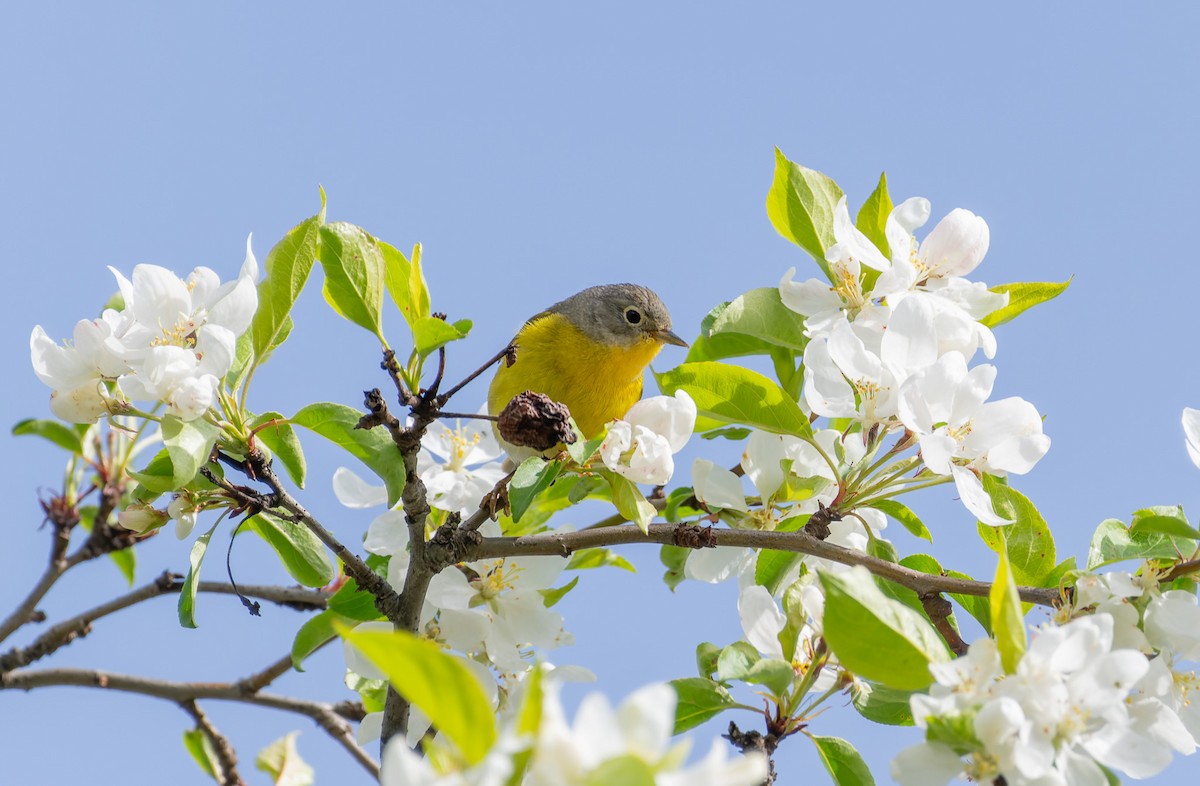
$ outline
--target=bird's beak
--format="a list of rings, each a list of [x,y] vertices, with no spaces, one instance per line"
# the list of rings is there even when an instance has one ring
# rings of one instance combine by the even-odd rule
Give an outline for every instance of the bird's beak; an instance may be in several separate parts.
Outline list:
[[[666,344],[670,344],[682,347],[689,347],[688,343],[671,330],[667,329],[655,330],[653,334],[656,339],[662,343]]]

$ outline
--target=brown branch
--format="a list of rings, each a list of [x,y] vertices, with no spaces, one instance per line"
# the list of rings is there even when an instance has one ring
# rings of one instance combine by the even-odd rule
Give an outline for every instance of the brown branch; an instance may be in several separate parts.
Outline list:
[[[459,391],[496,363],[506,358],[510,366],[515,358],[517,347],[515,343],[511,343],[458,383],[444,393],[437,396],[435,402],[438,408],[444,405]]]
[[[1177,564],[1166,575],[1163,580],[1169,582],[1181,577],[1200,571],[1200,559],[1192,559]]]
[[[212,745],[217,758],[216,764],[219,768],[216,777],[221,786],[247,786],[237,770],[238,761],[235,751],[227,738],[221,734],[201,710],[194,700],[188,700],[179,704],[195,721],[198,729],[208,738]]]
[[[28,594],[0,624],[0,643],[18,629],[34,619],[36,607],[61,576],[76,565],[114,551],[133,546],[139,537],[134,533],[114,528],[108,523],[120,498],[120,492],[105,486],[101,493],[100,503],[93,521],[92,530],[85,542],[70,556],[66,555],[71,531],[78,520],[78,514],[73,509],[62,514],[66,516],[74,513],[74,520],[48,515],[54,526],[49,561],[46,569]],[[62,506],[54,506],[55,512]]]
[[[205,469],[200,470],[210,481],[219,486],[233,499],[251,509],[282,509],[286,516],[303,524],[327,546],[342,563],[344,572],[356,581],[359,587],[375,596],[377,608],[386,616],[391,617],[399,600],[397,594],[387,581],[368,567],[365,562],[343,544],[294,498],[287,491],[269,463],[255,450],[251,450],[247,462],[250,466],[246,468],[252,477],[267,484],[272,490],[272,494],[261,494],[251,489],[238,486]]]
[[[179,592],[183,585],[183,577],[166,571],[152,582],[50,627],[27,646],[12,649],[0,657],[0,673],[26,666],[49,655],[58,649],[89,633],[93,622],[108,615],[158,596]],[[324,609],[329,593],[297,587],[284,587],[251,585],[239,587],[243,594],[294,608]],[[225,594],[236,594],[232,585],[226,583],[201,581],[197,591]]]
[[[936,629],[956,656],[963,656],[968,650],[968,646],[951,623],[949,617],[953,611],[952,604],[938,593],[927,593],[919,596],[924,611]]]
[[[374,778],[379,778],[379,764],[357,744],[350,725],[335,709],[334,705],[261,692],[249,693],[237,683],[185,683],[85,669],[62,668],[58,669],[18,670],[0,675],[0,690],[26,690],[54,686],[73,686],[108,689],[160,698],[179,704],[184,702],[209,699],[239,702],[307,716],[338,742]]]
[[[652,524],[645,533],[632,524],[598,529],[507,538],[483,538],[479,546],[468,549],[467,560],[526,555],[554,555],[566,557],[580,549],[626,544],[651,543],[697,547],[689,541],[702,533],[700,546],[746,547],[807,554],[847,565],[862,565],[876,575],[913,590],[919,595],[940,592],[986,597],[992,588],[990,583],[952,578],[947,576],[926,574],[815,538],[802,532],[783,532],[702,528],[691,525]],[[1055,606],[1060,601],[1057,588],[1018,587],[1020,598],[1024,601],[1046,606]]]

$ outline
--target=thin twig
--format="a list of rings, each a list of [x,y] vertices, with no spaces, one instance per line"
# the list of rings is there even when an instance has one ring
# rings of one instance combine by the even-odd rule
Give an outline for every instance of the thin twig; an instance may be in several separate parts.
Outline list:
[[[245,782],[237,771],[238,760],[235,752],[227,737],[221,734],[201,710],[194,700],[180,702],[181,707],[195,720],[197,726],[210,741],[217,758],[216,765],[220,768],[217,779],[221,786],[245,786]]]
[[[454,419],[481,420],[495,422],[499,420],[498,416],[480,413],[461,413],[440,411],[438,414],[438,419]]]
[[[375,596],[379,610],[386,616],[391,617],[398,602],[397,594],[384,579],[369,568],[363,560],[353,553],[287,492],[278,476],[256,451],[252,451],[249,459],[256,477],[271,488],[272,494],[264,495],[231,483],[213,473],[206,473],[209,480],[219,486],[237,501],[245,505],[263,508],[281,508],[314,533],[341,560],[345,573],[356,581],[357,585]]]
[[[374,778],[379,778],[379,764],[356,743],[352,729],[330,704],[265,693],[247,693],[236,683],[185,683],[85,669],[62,668],[58,669],[19,670],[0,675],[0,690],[9,689],[28,690],[52,686],[74,686],[109,689],[155,697],[178,703],[209,699],[238,702],[272,708],[309,717],[340,744]]]
[[[31,664],[90,632],[92,623],[101,618],[155,597],[180,592],[184,579],[181,575],[165,572],[152,582],[54,625],[46,630],[27,646],[13,649],[0,657],[0,672],[5,672]],[[329,593],[297,587],[257,586],[241,587],[242,591],[252,596],[293,608],[325,609]],[[236,594],[231,584],[203,581],[198,584],[198,591],[225,594]]]
[[[510,343],[503,349],[453,387],[437,397],[436,402],[438,406],[442,406],[464,387],[499,361],[513,354],[517,348],[516,343]]]
[[[101,494],[100,503],[93,521],[92,532],[73,554],[66,556],[71,527],[54,527],[48,566],[26,596],[0,624],[0,643],[32,619],[37,605],[63,574],[78,564],[122,548],[131,547],[138,537],[132,532],[114,530],[108,522],[121,495],[106,488]]]

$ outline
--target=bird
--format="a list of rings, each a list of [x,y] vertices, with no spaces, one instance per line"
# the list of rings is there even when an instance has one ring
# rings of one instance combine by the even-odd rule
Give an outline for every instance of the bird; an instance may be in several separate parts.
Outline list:
[[[528,318],[513,340],[516,350],[513,364],[501,362],[488,392],[488,412],[496,417],[514,397],[526,391],[540,393],[568,408],[584,438],[595,437],[608,422],[621,418],[642,395],[644,370],[666,344],[687,347],[688,343],[673,332],[670,315],[660,296],[645,286],[625,283],[589,287]],[[534,449],[512,445],[503,439],[497,427],[495,435],[514,463],[539,453]]]

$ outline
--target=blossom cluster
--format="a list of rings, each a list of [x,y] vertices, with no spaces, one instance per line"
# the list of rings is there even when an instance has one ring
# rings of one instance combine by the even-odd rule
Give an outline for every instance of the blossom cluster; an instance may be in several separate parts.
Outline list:
[[[996,373],[992,365],[967,368],[979,350],[989,359],[996,353],[996,337],[980,320],[1007,305],[1007,296],[964,278],[982,262],[990,243],[987,222],[965,209],[954,209],[919,243],[913,233],[930,218],[930,202],[922,198],[909,199],[894,208],[887,219],[885,232],[889,258],[851,221],[844,196],[836,206],[833,228],[835,243],[825,252],[831,281],[812,279],[796,283],[794,267],[785,274],[779,286],[782,303],[806,318],[803,401],[815,415],[856,421],[865,435],[874,429],[907,431],[918,441],[925,468],[934,475],[953,478],[962,502],[981,521],[994,526],[1009,523],[993,510],[979,475],[1026,474],[1049,449],[1050,440],[1042,431],[1042,419],[1033,404],[1016,397],[989,402]]]
[[[1012,786],[1061,784],[1102,786],[1108,783],[1103,767],[1140,779],[1158,774],[1171,760],[1173,753],[1192,754],[1200,743],[1200,679],[1182,662],[1200,660],[1200,612],[1194,592],[1161,588],[1153,567],[1146,564],[1139,573],[1080,574],[1072,602],[1060,610],[1056,620],[1040,628],[1013,673],[1005,674],[995,641],[985,638],[974,643],[966,656],[949,663],[930,665],[936,681],[927,695],[917,694],[910,700],[916,723],[926,730],[926,741],[899,753],[892,766],[893,777],[904,786],[940,786],[961,775],[986,783],[1002,776]]]
[[[508,782],[514,771],[514,758],[533,747],[528,769],[521,782],[529,786],[581,786],[598,783],[643,783],[658,786],[690,786],[695,785],[754,786],[764,781],[768,773],[767,758],[756,752],[730,759],[727,746],[715,739],[706,757],[686,767],[691,740],[672,741],[677,694],[669,685],[653,684],[634,692],[614,710],[604,695],[593,692],[582,701],[573,723],[568,723],[560,700],[557,681],[547,679],[538,733],[531,740],[508,728],[484,760],[470,768],[449,757],[421,757],[402,741],[389,742],[383,758],[382,784],[388,786],[496,786]]]
[[[481,560],[452,567],[432,577],[420,617],[419,630],[426,636],[463,655],[480,673],[481,679],[493,696],[497,694],[496,673],[502,681],[524,673],[532,666],[529,657],[534,646],[545,652],[573,642],[560,614],[546,607],[542,593],[553,588],[566,564],[566,559],[552,556],[528,556]],[[410,560],[409,533],[403,510],[390,508],[372,519],[363,546],[370,553],[387,559],[387,579],[393,587],[403,587]],[[367,508],[385,503],[385,490],[367,483],[348,469],[340,468],[334,475],[334,490],[340,501],[351,508]],[[444,487],[449,495],[437,498],[458,506],[478,507],[479,497],[470,496],[471,470],[459,471],[432,462],[425,472],[432,478],[445,477]],[[477,432],[466,440],[461,425],[457,431],[437,429],[427,434],[422,444],[436,451],[455,444],[464,452],[469,444],[486,457],[491,436]],[[361,679],[382,680],[385,676],[349,647],[345,648],[348,670]],[[360,739],[365,740],[378,736],[381,713],[372,713],[360,728]],[[410,724],[410,735],[415,743],[428,729],[428,719],[417,716]],[[488,520],[480,529],[482,535],[499,536],[498,524]]]
[[[237,279],[222,284],[216,273],[207,267],[196,267],[185,280],[159,265],[136,265],[131,280],[112,268],[123,302],[122,309],[107,308],[98,319],[81,320],[75,325],[72,343],[56,344],[39,324],[29,337],[33,368],[40,379],[52,389],[50,405],[56,416],[73,423],[93,423],[103,416],[123,412],[127,401],[164,402],[167,412],[188,421],[199,418],[212,407],[221,381],[234,362],[237,338],[249,327],[258,302],[256,283],[259,268],[248,241],[246,257]]]

